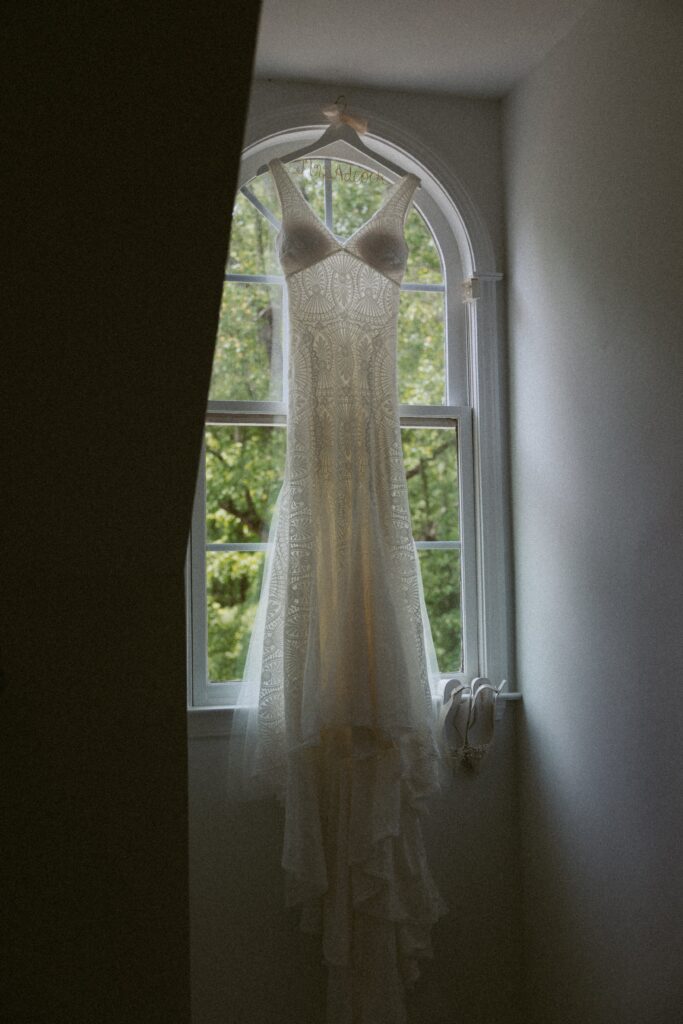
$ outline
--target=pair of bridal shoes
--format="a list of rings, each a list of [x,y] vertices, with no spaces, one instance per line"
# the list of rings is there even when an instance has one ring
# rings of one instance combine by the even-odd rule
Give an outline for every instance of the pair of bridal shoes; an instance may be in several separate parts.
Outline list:
[[[448,681],[444,690],[444,699],[439,718],[439,733],[448,757],[467,770],[475,770],[493,742],[496,702],[506,683],[504,679],[497,688],[487,679],[479,677],[473,681],[471,687],[456,680]]]

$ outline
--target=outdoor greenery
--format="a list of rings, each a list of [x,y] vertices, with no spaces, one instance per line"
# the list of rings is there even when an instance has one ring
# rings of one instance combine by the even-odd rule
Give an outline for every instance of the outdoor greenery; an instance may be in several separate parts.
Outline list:
[[[279,426],[251,425],[210,426],[206,432],[206,543],[260,543],[267,541],[269,524],[283,478],[287,431]],[[281,401],[283,396],[283,283],[227,282],[224,289],[211,392],[212,399]],[[207,551],[209,678],[215,680],[240,679],[258,600],[265,554],[260,551]],[[403,448],[415,540],[459,541],[457,443],[455,428],[403,428]],[[407,404],[442,404],[445,392],[444,293],[439,291],[405,291],[401,294],[398,347],[400,399]],[[457,549],[419,551],[426,601],[441,671],[455,671],[461,666],[460,559]],[[275,229],[244,194],[239,194],[234,208],[228,275],[282,275],[274,253]],[[344,239],[366,221],[380,203],[387,184],[379,176],[344,163],[331,162],[334,232]],[[410,253],[406,282],[442,284],[442,264],[433,237],[421,215],[414,208],[407,217],[406,236]],[[323,161],[305,161],[287,168],[320,219],[325,217]],[[250,182],[251,193],[278,218],[279,203],[269,174]]]

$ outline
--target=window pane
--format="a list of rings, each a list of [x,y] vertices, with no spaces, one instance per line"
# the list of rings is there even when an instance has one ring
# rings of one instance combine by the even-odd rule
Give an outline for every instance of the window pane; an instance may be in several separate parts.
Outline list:
[[[400,402],[407,404],[443,404],[445,400],[445,297],[443,292],[417,292],[403,291],[400,297],[398,325],[398,373]]]
[[[405,237],[408,247],[408,259],[405,277],[405,282],[439,284],[444,282],[443,270],[440,256],[432,234],[425,220],[415,207],[411,207],[406,218],[405,227]]]
[[[224,283],[210,394],[210,398],[216,400],[281,400],[283,372],[282,317],[282,289],[280,285]]]
[[[283,428],[254,425],[231,425],[208,427],[205,434],[206,452],[206,540],[210,543],[265,542],[275,503],[283,481],[286,440],[286,432]]]
[[[227,269],[229,273],[250,274],[282,274],[275,252],[275,229],[257,208],[242,194],[238,193],[233,212],[230,237],[229,259]]]
[[[206,552],[207,581],[208,659],[208,675],[211,682],[238,680],[242,678],[251,633],[257,608],[265,556],[265,552]]]
[[[279,221],[280,217],[280,205],[273,179],[269,171],[267,171],[262,174],[249,180],[246,186],[267,209],[276,216]]]
[[[303,194],[308,203],[313,209],[319,218],[324,221],[325,214],[324,197],[324,166],[322,161],[313,159],[306,159],[287,165],[287,170]]]
[[[333,220],[335,233],[345,240],[367,221],[378,208],[390,183],[377,173],[346,162],[332,161],[331,166],[333,201]]]
[[[322,159],[304,159],[286,164],[286,172],[302,193],[309,204],[320,219],[324,221],[324,165]],[[272,176],[269,172],[249,181],[248,187],[267,208],[280,220],[281,216],[281,205]]]
[[[322,160],[316,159],[308,159],[286,164],[286,170],[289,176],[293,180],[317,215],[324,221],[324,166]],[[250,180],[247,187],[266,208],[280,221],[281,217],[281,206],[273,178],[269,171]]]
[[[444,428],[402,428],[403,456],[407,480],[414,540],[431,541],[459,541],[459,503],[457,449],[457,434],[455,426]]]
[[[460,553],[456,550],[432,550],[419,550],[418,552],[426,604],[440,671],[444,673],[462,671],[461,580]]]

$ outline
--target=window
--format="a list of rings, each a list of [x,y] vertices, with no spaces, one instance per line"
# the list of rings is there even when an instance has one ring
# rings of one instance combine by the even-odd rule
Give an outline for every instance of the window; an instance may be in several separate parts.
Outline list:
[[[190,637],[190,702],[193,707],[229,706],[235,697],[244,666],[260,589],[270,519],[283,477],[286,437],[288,343],[285,282],[273,248],[281,211],[271,176],[254,174],[257,164],[294,148],[291,135],[258,149],[258,155],[243,164],[243,182],[235,204],[188,562]],[[412,519],[428,609],[441,675],[469,680],[483,671],[485,621],[481,574],[482,530],[477,518],[477,460],[472,399],[477,390],[472,368],[474,322],[468,300],[464,302],[462,246],[437,201],[423,186],[405,222],[410,258],[401,291],[398,336],[398,368],[403,450]],[[328,230],[344,240],[378,207],[389,182],[385,169],[340,145],[340,151],[288,164],[288,170]]]

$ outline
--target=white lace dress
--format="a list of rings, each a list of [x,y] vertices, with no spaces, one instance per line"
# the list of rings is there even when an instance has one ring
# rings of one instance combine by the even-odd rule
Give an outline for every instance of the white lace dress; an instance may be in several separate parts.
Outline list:
[[[324,958],[329,968],[327,1024],[402,1024],[406,1019],[404,991],[417,977],[417,959],[430,955],[430,929],[445,909],[428,870],[419,822],[424,800],[437,786],[437,761],[430,682],[435,663],[412,533],[400,437],[396,358],[399,287],[408,257],[403,224],[418,179],[410,173],[389,188],[378,212],[343,244],[337,241],[313,212],[279,160],[269,163],[283,207],[278,255],[287,281],[290,327],[288,434],[285,478],[273,523],[260,603],[233,729],[231,771],[245,797],[278,794],[286,808],[283,866],[287,875],[288,903],[303,905],[302,927],[321,932]]]

